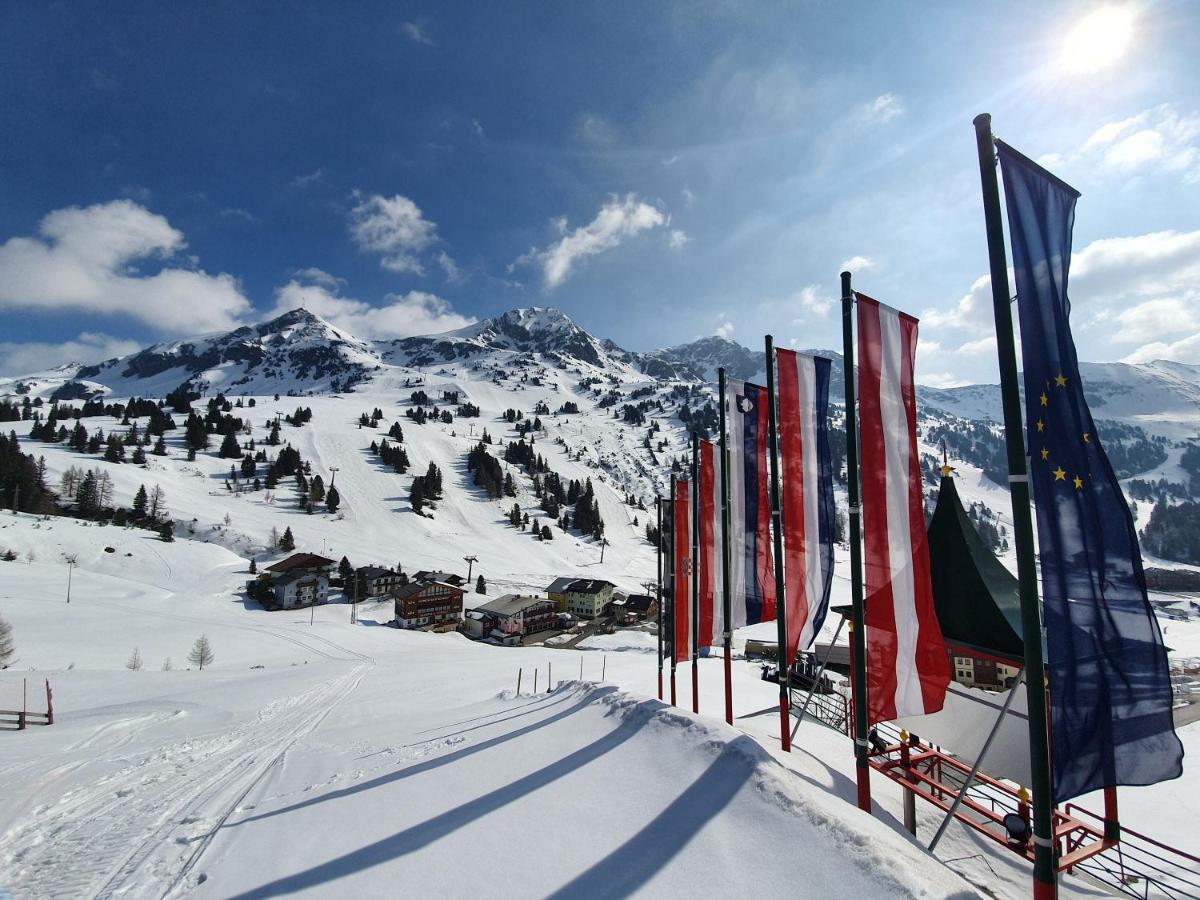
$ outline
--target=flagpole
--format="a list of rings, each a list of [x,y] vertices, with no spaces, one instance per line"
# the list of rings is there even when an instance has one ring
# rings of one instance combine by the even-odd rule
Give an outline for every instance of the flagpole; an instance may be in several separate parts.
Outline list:
[[[700,435],[692,431],[691,436],[691,635],[691,712],[700,713]]]
[[[781,503],[779,478],[777,411],[774,382],[775,361],[772,335],[766,335],[765,340],[766,370],[766,389],[768,405],[768,425],[771,489],[770,495],[773,535],[777,633],[778,637],[778,668],[781,738],[782,750],[790,753],[790,710],[788,652],[788,639],[783,562]]]
[[[1016,556],[1026,671],[1030,672],[1026,685],[1033,802],[1034,900],[1050,900],[1057,895],[1054,854],[1053,819],[1041,607],[1038,590],[1033,531],[1014,338],[1000,198],[990,114],[983,113],[974,119],[981,179],[997,341]]]
[[[662,557],[662,499],[660,495],[656,495],[657,530],[656,535],[657,566],[657,692],[659,701],[663,700],[663,605],[662,582],[663,578]]]
[[[670,702],[671,706],[676,706],[676,674],[677,656],[676,633],[677,597],[677,587],[675,574],[677,533],[676,521],[677,483],[672,473],[671,480],[671,507],[670,511],[671,527],[671,560],[670,596],[671,604],[670,626],[671,632],[669,686]]]
[[[867,757],[868,723],[865,630],[865,615],[861,534],[861,513],[859,483],[858,440],[855,391],[855,354],[853,326],[854,302],[850,272],[842,272],[843,366],[847,447],[846,453],[852,609],[850,634],[852,671],[851,683],[854,714],[853,729],[858,806],[862,811],[871,812],[870,771]]]
[[[726,373],[723,367],[718,370],[719,386],[719,418],[720,438],[721,504],[722,602],[724,629],[724,666],[725,716],[728,724],[733,725],[732,682],[731,656],[732,644],[731,618],[732,611],[729,532],[730,528],[729,489],[729,464],[725,397],[726,393]]]

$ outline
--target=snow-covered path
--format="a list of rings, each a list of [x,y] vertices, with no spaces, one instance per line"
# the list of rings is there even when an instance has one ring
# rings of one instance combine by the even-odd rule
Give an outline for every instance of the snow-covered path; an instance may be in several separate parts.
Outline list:
[[[259,782],[216,834],[203,858],[187,876],[196,896],[258,898],[279,896],[608,897],[677,895],[699,880],[715,893],[781,895],[796,888],[796,848],[804,848],[805,880],[827,897],[975,895],[955,875],[939,866],[930,872],[926,858],[880,823],[847,826],[838,799],[813,797],[751,738],[607,687],[568,682],[550,694],[515,697],[510,692],[489,701],[437,712],[414,708],[391,720],[394,733],[382,743],[376,721],[351,708],[330,716],[323,729],[338,732],[342,747],[332,748],[319,732],[299,742],[284,763]]]
[[[8,887],[19,897],[128,897],[161,895],[165,880],[186,873],[205,845],[197,836],[225,819],[243,795],[280,761],[291,746],[318,727],[327,715],[354,692],[370,664],[361,663],[329,672],[301,690],[265,705],[253,715],[229,728],[224,716],[202,706],[158,701],[133,702],[91,711],[106,722],[57,755],[59,764],[21,788],[29,798],[54,797],[54,801],[35,806],[29,819],[0,838],[0,856]],[[0,771],[3,783],[15,783],[30,763]],[[55,797],[54,785],[69,775],[74,786]],[[159,742],[155,738],[171,731],[180,734],[179,740]],[[190,720],[198,710],[200,722]]]

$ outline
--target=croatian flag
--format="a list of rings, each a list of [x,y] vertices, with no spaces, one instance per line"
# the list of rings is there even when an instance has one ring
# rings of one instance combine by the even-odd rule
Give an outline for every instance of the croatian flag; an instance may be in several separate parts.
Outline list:
[[[730,378],[726,383],[726,402],[728,429],[730,500],[730,536],[731,630],[774,619],[776,614],[775,584],[770,533],[770,512],[768,496],[769,476],[767,450],[768,426],[768,405],[765,387]]]
[[[834,512],[832,466],[827,422],[831,364],[829,359],[778,349],[779,441],[783,503],[783,528],[788,637],[787,663],[794,661],[798,649],[810,646],[826,618],[832,581]]]
[[[691,565],[690,554],[691,517],[689,497],[690,486],[687,479],[673,479],[673,596],[672,600],[674,635],[672,642],[675,662],[689,661],[691,654],[691,632],[689,615],[691,606]]]
[[[698,496],[700,528],[699,539],[699,562],[697,576],[699,580],[698,643],[701,648],[722,644],[725,627],[723,610],[721,533],[722,487],[719,460],[719,447],[710,441],[700,440],[699,445],[699,460]]]
[[[865,543],[866,631],[869,719],[873,722],[940,711],[951,675],[949,659],[934,609],[922,496],[922,480],[917,450],[914,372],[918,320],[857,293],[858,315],[860,445]]]

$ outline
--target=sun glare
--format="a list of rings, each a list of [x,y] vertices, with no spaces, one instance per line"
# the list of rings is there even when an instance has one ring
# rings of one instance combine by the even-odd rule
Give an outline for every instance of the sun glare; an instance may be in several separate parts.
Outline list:
[[[1098,71],[1113,64],[1124,55],[1131,41],[1136,13],[1132,6],[1103,6],[1088,14],[1077,23],[1068,35],[1062,52],[1061,63],[1067,71],[1076,74],[1084,74]]]

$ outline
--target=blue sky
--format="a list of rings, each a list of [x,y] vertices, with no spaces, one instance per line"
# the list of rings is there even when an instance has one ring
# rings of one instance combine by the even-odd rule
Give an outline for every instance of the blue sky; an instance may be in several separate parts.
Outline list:
[[[1076,338],[1084,359],[1200,361],[1200,136],[1200,5],[1181,1],[1116,5],[1130,39],[1124,53],[1104,52],[1106,31],[1069,51],[1069,32],[1100,6],[1095,3],[462,3],[8,3],[0,11],[0,305],[0,372],[17,373],[72,359],[89,362],[159,340],[231,327],[301,303],[368,338],[443,330],[520,305],[557,305],[594,333],[643,350],[720,332],[757,348],[765,332],[802,347],[841,346],[835,298],[841,266],[850,262],[859,289],[923,317],[919,380],[946,385],[994,378],[986,258],[971,118],[991,111],[997,133],[1080,188],[1072,287]]]

